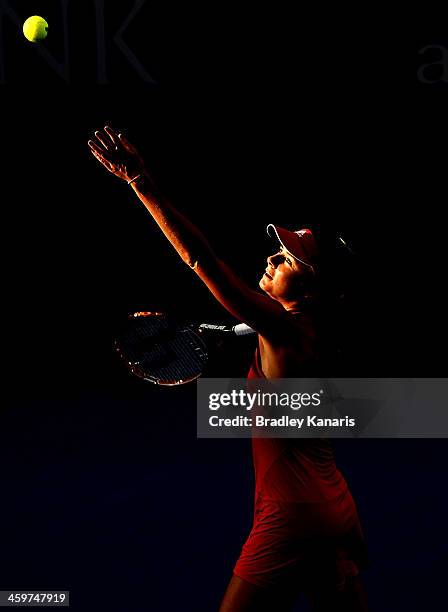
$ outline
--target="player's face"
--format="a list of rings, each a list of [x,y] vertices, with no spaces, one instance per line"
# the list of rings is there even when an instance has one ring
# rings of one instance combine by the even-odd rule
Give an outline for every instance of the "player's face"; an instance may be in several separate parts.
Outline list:
[[[306,266],[295,259],[282,247],[279,252],[267,258],[267,268],[259,283],[259,287],[271,297],[280,301],[294,300],[300,298],[303,293],[303,285],[304,275],[307,273]]]

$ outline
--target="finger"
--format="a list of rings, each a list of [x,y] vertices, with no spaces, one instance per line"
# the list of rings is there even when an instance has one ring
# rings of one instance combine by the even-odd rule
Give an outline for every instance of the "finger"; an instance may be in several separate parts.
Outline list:
[[[110,166],[110,162],[108,162],[102,155],[98,153],[93,149],[91,149],[91,152],[95,158],[101,162],[103,164],[109,164]]]
[[[100,143],[94,140],[88,140],[88,144],[90,148],[95,149],[97,152],[102,153],[106,153],[106,151]]]
[[[109,158],[110,153],[112,153],[106,150],[105,150],[94,141],[89,139],[88,144],[92,151],[94,151],[109,161],[113,161]]]
[[[113,148],[113,144],[110,138],[106,135],[99,131],[95,131],[95,135],[97,139],[101,144],[104,148],[107,151]]]
[[[110,138],[113,144],[116,146],[119,144],[119,140],[118,133],[111,127],[107,125],[106,125],[104,129]]]
[[[95,144],[93,141],[89,141],[90,150],[93,155],[102,162],[106,163],[111,164],[111,163],[98,147],[97,148]]]
[[[91,151],[95,158],[111,172],[113,171],[113,165],[109,162],[101,155],[97,153],[93,150],[91,150]]]
[[[136,150],[130,142],[126,139],[122,133],[118,134],[118,136],[120,141],[126,150],[131,153],[135,153],[137,151]]]

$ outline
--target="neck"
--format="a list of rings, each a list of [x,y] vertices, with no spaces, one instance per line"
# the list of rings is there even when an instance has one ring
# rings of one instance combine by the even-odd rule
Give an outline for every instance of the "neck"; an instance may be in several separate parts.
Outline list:
[[[311,311],[314,304],[313,296],[303,296],[300,300],[281,302],[283,307],[291,314],[299,314],[308,313]]]

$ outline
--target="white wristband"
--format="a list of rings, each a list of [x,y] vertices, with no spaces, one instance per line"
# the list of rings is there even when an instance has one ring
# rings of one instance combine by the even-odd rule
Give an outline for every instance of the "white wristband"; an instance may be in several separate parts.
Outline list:
[[[142,172],[135,177],[129,181],[128,180],[128,185],[130,185],[141,178],[144,174],[144,172]]]

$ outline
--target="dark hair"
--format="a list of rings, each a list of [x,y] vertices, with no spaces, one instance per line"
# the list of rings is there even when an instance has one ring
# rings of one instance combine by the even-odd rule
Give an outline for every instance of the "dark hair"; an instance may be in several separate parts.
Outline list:
[[[319,335],[319,358],[326,375],[334,376],[347,373],[346,368],[354,356],[350,354],[350,345],[355,331],[353,327],[357,282],[359,275],[359,259],[346,238],[333,230],[329,231],[321,228],[316,228],[315,233],[319,248],[319,259],[316,265],[316,313]]]

